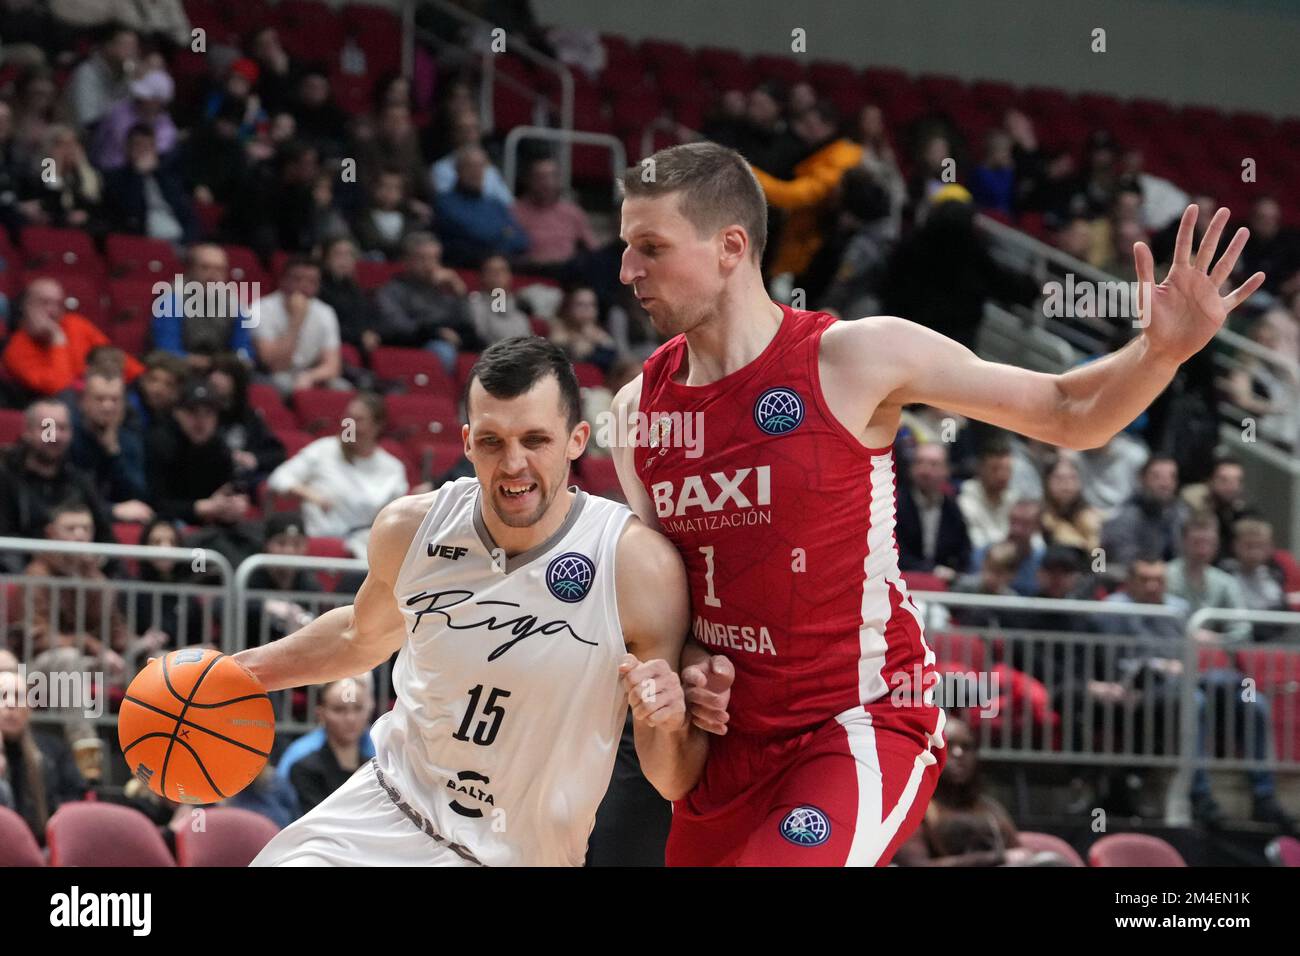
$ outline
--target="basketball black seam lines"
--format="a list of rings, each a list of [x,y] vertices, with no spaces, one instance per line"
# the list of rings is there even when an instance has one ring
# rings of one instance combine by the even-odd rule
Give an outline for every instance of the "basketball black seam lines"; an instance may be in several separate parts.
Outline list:
[[[172,687],[169,676],[167,656],[163,658],[163,672],[164,680],[168,688],[178,699],[182,700],[183,706],[175,727],[172,732],[172,739],[168,745],[160,773],[159,788],[162,794],[166,799],[166,776],[172,750],[176,740],[175,735],[180,728],[190,704],[207,675],[225,655],[218,654],[205,668],[193,685],[188,699],[181,698]],[[214,790],[221,796],[221,791],[214,786]],[[203,773],[207,776],[205,767]]]
[[[194,758],[196,763],[212,788],[223,800],[227,797],[219,788],[208,773],[199,755],[188,743],[180,740],[174,740],[188,750]],[[170,737],[171,735],[161,732],[151,732],[141,736],[123,751],[125,757],[126,750],[147,739],[158,737]]]
[[[211,729],[184,719],[131,696],[127,695],[124,700],[168,718],[176,720],[185,725],[248,751],[269,760],[270,753],[261,751],[240,741],[225,736]],[[258,697],[266,697],[269,695],[254,695]],[[138,740],[129,745],[133,747]],[[241,698],[241,700],[254,698]],[[147,734],[138,739],[143,739]]]

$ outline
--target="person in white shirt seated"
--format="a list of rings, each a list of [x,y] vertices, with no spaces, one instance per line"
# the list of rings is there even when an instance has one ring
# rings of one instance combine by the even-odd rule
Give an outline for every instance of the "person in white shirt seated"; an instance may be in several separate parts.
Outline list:
[[[365,559],[370,528],[382,507],[409,491],[404,464],[378,445],[387,420],[382,398],[372,393],[359,393],[346,407],[339,436],[324,437],[310,444],[271,473],[267,482],[271,491],[301,498],[303,518],[309,537],[340,537],[357,558]]]
[[[277,292],[259,298],[251,307],[249,321],[259,364],[269,373],[269,380],[285,395],[301,389],[320,387],[351,389],[351,385],[342,376],[341,337],[338,319],[335,310],[318,298],[321,282],[321,268],[315,260],[304,257],[292,257],[285,266]]]

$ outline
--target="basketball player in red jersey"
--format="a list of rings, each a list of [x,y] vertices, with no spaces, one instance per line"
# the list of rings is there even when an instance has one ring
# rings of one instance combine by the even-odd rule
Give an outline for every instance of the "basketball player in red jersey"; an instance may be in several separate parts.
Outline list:
[[[776,304],[768,297],[759,266],[765,239],[765,198],[742,156],[717,144],[697,143],[666,149],[624,175],[622,283],[630,284],[660,333],[672,337],[615,398],[614,412],[635,437],[616,450],[616,466],[629,504],[677,546],[688,569],[695,641],[681,661],[694,721],[716,732],[702,780],[676,804],[667,849],[669,865],[885,865],[920,822],[944,763],[943,714],[927,694],[935,659],[899,571],[894,531],[894,439],[903,405],[926,403],[1067,448],[1097,448],[1134,419],[1167,386],[1179,365],[1208,343],[1229,313],[1264,281],[1259,272],[1225,297],[1220,295],[1248,236],[1239,229],[1216,264],[1211,259],[1230,214],[1218,210],[1198,251],[1191,248],[1196,206],[1183,214],[1170,273],[1157,287],[1149,247],[1135,245],[1137,275],[1144,288],[1141,334],[1115,354],[1057,376],[986,362],[962,345],[900,317],[880,316],[845,321]]]

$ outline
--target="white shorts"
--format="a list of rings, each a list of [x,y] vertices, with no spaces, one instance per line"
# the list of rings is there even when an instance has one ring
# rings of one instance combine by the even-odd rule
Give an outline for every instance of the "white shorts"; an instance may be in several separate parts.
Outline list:
[[[403,799],[397,786],[371,759],[357,770],[347,782],[312,810],[276,835],[249,865],[257,867],[278,866],[476,866],[481,865],[465,847],[452,844],[435,831],[430,821]]]

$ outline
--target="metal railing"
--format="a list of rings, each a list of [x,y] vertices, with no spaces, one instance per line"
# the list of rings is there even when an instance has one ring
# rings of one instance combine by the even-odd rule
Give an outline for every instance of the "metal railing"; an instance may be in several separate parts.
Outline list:
[[[565,64],[535,49],[519,37],[507,36],[506,50],[527,60],[557,77],[560,90],[558,109],[559,129],[572,132],[574,126],[574,83],[571,71]],[[486,50],[478,60],[481,78],[480,87],[480,111],[484,132],[490,132],[494,130],[493,91],[498,78],[504,79],[508,85],[524,91],[537,102],[549,103],[549,98],[539,92],[530,90],[511,77],[498,76],[494,53]],[[495,28],[493,24],[446,0],[417,0],[422,5],[429,6],[480,34],[489,33]],[[567,189],[571,183],[572,162],[569,144],[565,142],[557,158],[560,166],[561,181]],[[416,33],[421,40],[437,45],[443,49],[450,47],[456,50],[456,45],[425,30],[417,29]]]
[[[562,142],[570,145],[577,144],[601,146],[609,149],[611,153],[612,184],[613,200],[616,205],[621,200],[620,191],[621,175],[627,167],[626,150],[622,142],[614,135],[532,126],[520,126],[512,129],[506,136],[503,152],[503,174],[510,192],[514,192],[518,169],[518,144],[525,139],[537,139]]]

